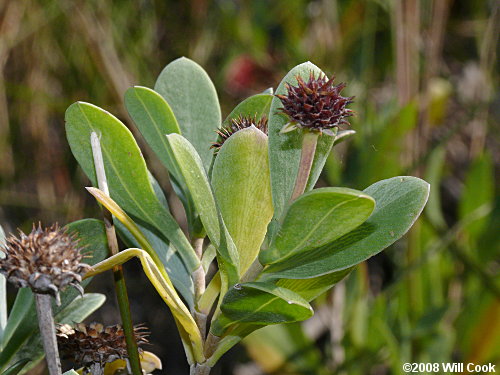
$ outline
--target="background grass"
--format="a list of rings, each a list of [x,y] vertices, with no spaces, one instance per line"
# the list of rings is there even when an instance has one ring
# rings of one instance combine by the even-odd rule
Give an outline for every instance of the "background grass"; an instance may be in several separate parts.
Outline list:
[[[6,0],[0,2],[0,222],[7,232],[19,227],[28,231],[33,221],[65,223],[85,217],[100,217],[98,208],[82,187],[88,183],[72,157],[64,135],[64,111],[73,101],[82,100],[98,104],[131,125],[123,106],[123,92],[135,83],[151,87],[160,71],[170,61],[184,54],[204,66],[216,84],[224,115],[241,99],[272,86],[293,66],[308,59],[348,84],[345,94],[356,95],[352,125],[358,135],[333,151],[319,184],[363,189],[376,180],[400,174],[413,174],[427,179],[432,185],[431,198],[422,218],[408,235],[385,252],[358,267],[345,282],[317,302],[317,315],[303,324],[260,331],[232,350],[215,370],[214,374],[402,374],[402,362],[500,362],[499,220],[500,210],[498,171],[500,163],[499,142],[498,40],[500,23],[499,1],[463,0],[273,0],[106,1]],[[163,358],[165,375],[187,372],[181,345],[172,321],[138,267],[130,263],[126,269],[135,322],[146,322],[152,331],[151,350]],[[109,275],[96,279],[92,288],[109,292],[109,301],[94,317],[112,325],[118,316]],[[142,147],[154,173],[169,193],[175,214],[183,216],[161,166],[146,147]]]

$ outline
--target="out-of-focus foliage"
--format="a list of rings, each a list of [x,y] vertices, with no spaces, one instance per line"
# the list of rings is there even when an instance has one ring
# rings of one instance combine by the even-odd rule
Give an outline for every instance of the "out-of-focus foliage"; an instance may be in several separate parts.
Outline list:
[[[497,234],[500,215],[498,169],[500,164],[498,126],[498,49],[499,2],[475,0],[416,0],[394,1],[369,0],[263,1],[237,0],[141,1],[7,0],[0,3],[0,222],[9,233],[8,225],[29,226],[33,218],[64,223],[96,214],[95,206],[81,188],[87,181],[70,155],[63,131],[64,109],[77,99],[95,102],[130,123],[122,99],[127,88],[138,83],[152,88],[155,78],[166,63],[184,54],[203,66],[214,80],[225,117],[240,99],[268,88],[300,61],[309,60],[348,83],[347,94],[356,96],[352,128],[358,133],[335,149],[318,184],[362,189],[380,179],[403,174],[419,175],[431,183],[431,200],[414,230],[385,253],[358,267],[343,284],[316,304],[317,314],[307,324],[273,328],[276,332],[259,331],[247,339],[248,356],[257,362],[234,365],[246,359],[236,355],[220,364],[222,373],[320,374],[334,370],[348,374],[400,373],[403,362],[495,362],[500,358],[500,295],[498,279],[500,242]],[[174,334],[174,325],[159,325],[155,315],[162,302],[138,286],[135,294],[141,302],[132,308],[138,321],[147,321],[152,330],[153,351],[163,358],[166,353],[178,353],[179,363],[164,363],[171,373],[185,371],[180,347]],[[166,180],[163,168],[152,152],[143,146],[154,176],[165,186]],[[114,319],[115,310],[110,306],[103,309],[104,319]],[[137,283],[147,281],[135,275]],[[174,212],[179,203],[171,201]],[[266,356],[261,355],[264,340]]]

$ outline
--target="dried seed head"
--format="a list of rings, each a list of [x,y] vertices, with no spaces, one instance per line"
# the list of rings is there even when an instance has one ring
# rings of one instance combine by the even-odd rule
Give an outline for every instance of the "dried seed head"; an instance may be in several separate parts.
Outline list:
[[[333,85],[334,77],[329,79],[323,74],[316,79],[311,71],[307,84],[300,76],[296,77],[298,86],[293,86],[286,83],[287,95],[276,95],[281,101],[283,105],[282,112],[291,118],[292,129],[288,123],[283,132],[289,131],[294,128],[304,128],[329,134],[334,134],[329,130],[342,124],[349,125],[347,118],[353,115],[353,111],[345,107],[352,102],[353,97],[344,97],[339,94],[346,85],[342,83],[338,85]]]
[[[59,291],[69,284],[74,286],[81,292],[80,283],[84,274],[90,269],[89,265],[81,263],[82,257],[78,243],[74,236],[69,234],[56,224],[43,230],[39,223],[38,227],[33,226],[32,232],[28,235],[20,231],[20,238],[12,235],[6,239],[6,243],[2,249],[6,256],[0,260],[0,272],[12,283],[18,287],[30,287],[35,293],[48,294],[54,296],[59,304]]]
[[[216,131],[219,136],[217,142],[213,143],[211,147],[215,149],[214,152],[217,153],[227,139],[235,133],[240,130],[253,126],[260,130],[267,135],[268,129],[268,120],[266,116],[262,116],[259,120],[256,116],[252,117],[248,116],[239,116],[231,120],[229,127],[222,127],[217,130]]]
[[[57,337],[59,349],[64,359],[70,359],[79,367],[83,367],[87,369],[94,364],[99,364],[101,368],[107,363],[120,359],[128,358],[125,336],[122,326],[117,325],[105,327],[99,323],[92,323],[88,325],[80,323],[72,327],[66,324],[57,326]],[[147,337],[149,334],[145,326],[139,325],[134,327],[134,333],[138,345],[142,345],[148,343]]]

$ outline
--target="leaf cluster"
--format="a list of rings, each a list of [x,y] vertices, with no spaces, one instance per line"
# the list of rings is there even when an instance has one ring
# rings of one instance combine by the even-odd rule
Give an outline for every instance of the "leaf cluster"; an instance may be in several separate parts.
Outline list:
[[[106,111],[89,103],[77,102],[66,111],[66,133],[72,152],[94,187],[88,191],[113,214],[122,240],[131,247],[97,264],[89,276],[105,271],[134,257],[139,258],[146,274],[173,314],[190,364],[213,366],[220,356],[251,332],[268,325],[301,321],[312,317],[313,311],[310,302],[347,275],[354,266],[383,250],[405,234],[421,213],[429,195],[429,184],[417,178],[405,176],[379,181],[362,191],[336,187],[313,189],[334,144],[352,135],[354,131],[341,131],[335,136],[320,135],[304,194],[291,202],[292,191],[299,173],[303,134],[297,131],[284,134],[279,132],[288,121],[280,110],[281,100],[266,92],[243,100],[223,121],[215,88],[205,71],[197,63],[182,57],[167,65],[158,78],[154,88],[132,87],[125,93],[125,105],[137,128],[169,173],[171,183],[185,210],[189,229],[185,233],[170,211],[164,193],[148,169],[142,153],[130,130],[117,118]],[[238,116],[248,116],[258,120],[265,116],[269,118],[268,135],[252,126],[239,131],[226,140],[215,156],[209,146],[218,140],[216,130]],[[100,140],[110,194],[109,198],[98,189],[90,141],[91,133],[96,133]],[[295,86],[297,78],[323,75],[319,68],[308,62],[292,68],[279,85],[275,93],[284,95],[287,84]],[[218,270],[208,284],[200,288],[196,281],[200,271],[204,273],[212,262]],[[205,325],[200,323],[200,317],[212,316],[206,340]],[[200,239],[205,243],[202,255],[195,245]]]

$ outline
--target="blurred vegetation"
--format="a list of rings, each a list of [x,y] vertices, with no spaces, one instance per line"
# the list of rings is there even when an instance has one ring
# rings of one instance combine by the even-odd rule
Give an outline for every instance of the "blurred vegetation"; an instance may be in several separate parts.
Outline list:
[[[319,301],[316,316],[301,325],[281,326],[259,331],[245,341],[246,350],[236,349],[213,372],[223,374],[402,374],[402,362],[500,362],[499,221],[500,109],[498,42],[500,23],[500,2],[480,0],[274,0],[99,1],[53,0],[4,0],[0,2],[0,222],[7,233],[18,227],[28,230],[33,221],[65,223],[85,217],[99,217],[98,209],[82,187],[88,183],[72,158],[64,134],[64,111],[73,101],[82,100],[98,104],[130,123],[122,104],[123,92],[135,83],[152,87],[156,76],[174,58],[185,55],[203,65],[217,86],[224,114],[245,97],[275,85],[293,65],[310,60],[349,84],[345,92],[356,96],[352,126],[358,134],[335,149],[319,184],[347,186],[362,189],[376,180],[400,174],[417,175],[432,183],[431,200],[415,228],[392,248],[358,267],[348,279]],[[152,350],[163,359],[166,374],[185,372],[184,358],[171,321],[166,327],[155,309],[162,304],[153,291],[144,290],[144,277],[129,265],[132,308],[136,322],[146,321],[152,332]],[[98,317],[106,323],[116,324],[117,308],[109,301]],[[145,155],[161,184],[167,184],[166,173],[149,152]],[[103,286],[110,280],[101,278]]]

